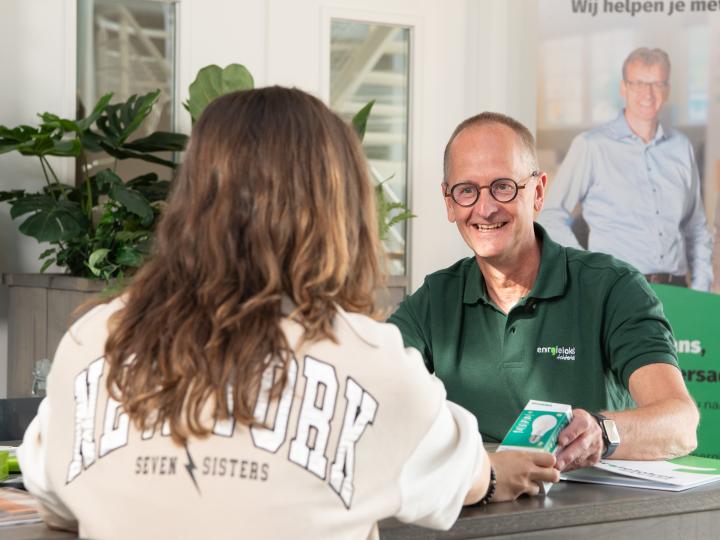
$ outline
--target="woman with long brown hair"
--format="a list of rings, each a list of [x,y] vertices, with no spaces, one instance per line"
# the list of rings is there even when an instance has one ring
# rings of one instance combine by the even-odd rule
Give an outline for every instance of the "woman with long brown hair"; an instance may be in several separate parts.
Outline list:
[[[374,533],[376,521],[389,516],[434,527],[450,527],[464,502],[491,498],[490,467],[472,414],[446,401],[442,384],[427,372],[417,351],[404,348],[396,327],[374,321],[373,293],[382,279],[373,192],[358,139],[349,127],[317,99],[299,90],[274,87],[226,95],[211,104],[195,125],[185,158],[156,236],[153,254],[122,296],[92,309],[73,325],[60,344],[49,379],[48,396],[27,433],[20,455],[27,486],[40,498],[50,524],[69,528],[79,521],[80,535],[95,538],[225,538],[366,538]],[[518,496],[507,488],[498,490],[501,499]]]

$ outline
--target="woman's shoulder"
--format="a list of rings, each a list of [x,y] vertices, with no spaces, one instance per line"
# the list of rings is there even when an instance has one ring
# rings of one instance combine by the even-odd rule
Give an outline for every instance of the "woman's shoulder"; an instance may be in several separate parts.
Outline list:
[[[108,331],[107,327],[110,317],[125,306],[123,297],[117,297],[109,301],[94,306],[72,323],[66,335],[69,338],[81,344],[84,338],[91,337],[96,337],[99,333],[105,335]]]
[[[95,305],[73,322],[60,341],[54,356],[53,364],[86,366],[92,360],[104,356],[105,343],[110,331],[109,323],[112,315],[124,307],[124,300],[119,297],[112,300]]]
[[[397,380],[402,379],[406,388],[412,393],[420,389],[435,388],[439,381],[427,371],[420,352],[412,347],[406,347],[398,327],[394,324],[377,321],[365,315],[349,312],[339,309],[336,322],[337,336],[341,346],[356,351],[350,356],[359,358],[363,368],[375,371],[379,377],[394,381],[393,385],[397,385]],[[444,395],[444,389],[440,383],[438,390]],[[400,390],[395,386],[395,391]]]
[[[358,339],[375,349],[384,349],[396,351],[404,348],[402,337],[398,329],[395,325],[389,323],[378,321],[364,314],[348,312],[337,306],[336,331],[341,332],[351,332]]]

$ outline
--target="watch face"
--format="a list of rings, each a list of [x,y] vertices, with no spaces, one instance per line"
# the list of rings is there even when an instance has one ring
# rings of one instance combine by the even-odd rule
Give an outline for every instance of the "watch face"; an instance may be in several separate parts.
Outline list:
[[[615,445],[620,445],[620,437],[616,425],[614,421],[609,419],[602,420],[609,443]]]

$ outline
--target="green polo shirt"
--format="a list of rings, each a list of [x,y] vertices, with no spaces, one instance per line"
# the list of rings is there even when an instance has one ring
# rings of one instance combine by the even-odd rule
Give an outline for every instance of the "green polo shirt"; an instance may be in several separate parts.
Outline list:
[[[482,434],[488,440],[500,441],[530,398],[567,404],[590,411],[619,410],[635,406],[627,390],[630,374],[644,365],[655,363],[678,365],[671,329],[664,315],[661,303],[637,269],[608,255],[563,247],[551,240],[543,228],[535,224],[536,235],[542,243],[541,260],[538,276],[532,290],[506,315],[489,299],[482,275],[474,258],[463,259],[448,268],[429,275],[420,289],[406,299],[388,320],[400,329],[406,346],[416,347],[422,354],[428,368],[445,383],[449,400],[458,403],[475,414]]]

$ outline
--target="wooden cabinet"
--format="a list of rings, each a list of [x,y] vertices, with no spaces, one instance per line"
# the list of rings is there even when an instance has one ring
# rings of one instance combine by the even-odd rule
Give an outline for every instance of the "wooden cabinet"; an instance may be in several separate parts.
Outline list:
[[[36,361],[43,358],[51,359],[60,340],[70,325],[72,315],[76,308],[95,297],[102,291],[105,285],[103,281],[52,274],[5,274],[2,281],[9,289],[8,332],[8,367],[7,396],[11,398],[30,396],[33,382],[33,369]]]

